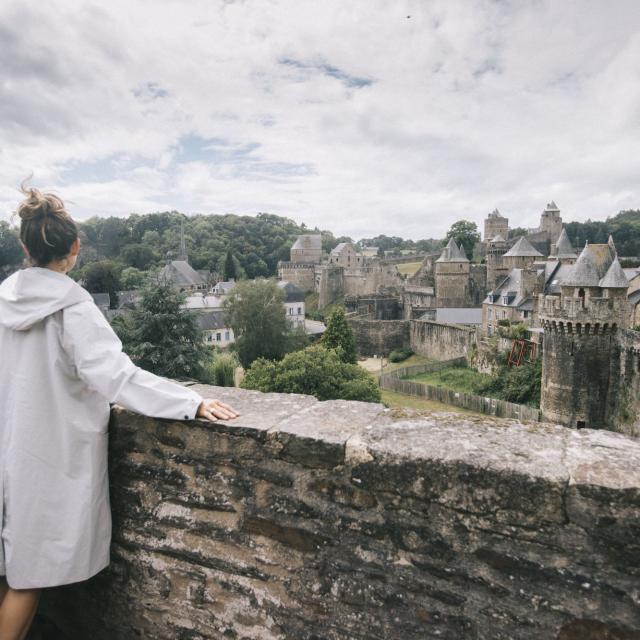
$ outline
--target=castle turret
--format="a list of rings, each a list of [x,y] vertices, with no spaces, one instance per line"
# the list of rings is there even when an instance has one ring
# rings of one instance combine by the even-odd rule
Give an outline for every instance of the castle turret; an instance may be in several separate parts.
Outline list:
[[[562,220],[559,209],[553,200],[551,203],[547,204],[544,211],[542,212],[538,231],[546,234],[550,244],[554,239],[558,238],[562,230]]]
[[[538,259],[544,256],[530,244],[526,237],[522,236],[511,249],[502,255],[502,262],[507,271],[516,268],[528,268]]]
[[[457,245],[452,237],[436,261],[435,266],[436,304],[437,308],[450,307],[460,308],[469,306],[470,294],[470,263],[462,247]]]
[[[509,231],[508,222],[508,218],[502,216],[497,208],[492,211],[484,221],[484,236],[483,240],[486,242],[499,235],[506,239],[508,236]]]
[[[561,296],[539,296],[539,309],[540,323],[544,329],[541,409],[546,419],[573,427],[604,428],[612,425],[621,389],[619,348],[617,337],[619,329],[626,326],[629,315],[626,293],[628,282],[616,256],[615,247],[611,244],[586,245],[568,275],[560,284]]]

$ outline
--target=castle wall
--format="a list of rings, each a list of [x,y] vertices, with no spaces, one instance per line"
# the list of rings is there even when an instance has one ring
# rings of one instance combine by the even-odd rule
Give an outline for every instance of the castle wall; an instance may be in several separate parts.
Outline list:
[[[308,292],[315,291],[315,265],[311,263],[306,264],[289,262],[280,262],[278,265],[278,278],[283,281],[290,282],[300,287],[303,291]]]
[[[334,267],[326,265],[316,266],[315,275],[316,287],[319,297],[318,304],[318,308],[322,309],[344,295],[344,288],[343,269],[340,267]]]
[[[408,346],[409,342],[409,322],[405,320],[376,320],[360,317],[350,317],[349,322],[354,334],[358,354],[362,356],[371,357],[375,355],[381,355],[388,356],[392,350]]]
[[[233,389],[199,388],[202,394],[232,403],[243,415],[231,425],[150,419],[115,408],[110,429],[110,479],[114,524],[111,566],[90,582],[45,591],[42,601],[42,613],[62,629],[67,640],[153,639],[158,640],[218,640],[224,638],[264,640],[422,640],[435,637],[445,640],[585,640],[589,638],[635,638],[639,631],[637,522],[640,514],[640,443],[619,434],[570,430],[550,425],[525,426],[489,417],[471,419],[449,414],[395,419],[379,405],[339,401],[320,403],[309,397],[258,393]]]
[[[455,325],[448,325],[429,321],[413,320],[410,324],[410,347],[417,354],[439,361],[463,357],[470,358],[472,347],[476,340],[476,330]]]

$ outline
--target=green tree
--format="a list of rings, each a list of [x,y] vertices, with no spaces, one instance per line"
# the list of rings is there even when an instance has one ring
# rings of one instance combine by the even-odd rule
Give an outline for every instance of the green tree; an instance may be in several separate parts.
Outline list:
[[[141,270],[147,270],[155,261],[158,257],[151,247],[143,244],[128,244],[120,251],[120,259],[126,264]]]
[[[287,336],[288,330],[284,310],[284,294],[274,281],[268,280],[240,281],[224,301],[227,321],[232,328],[236,339],[236,348],[241,364],[247,369],[256,358],[280,359],[286,351]]]
[[[110,308],[116,308],[118,302],[117,293],[122,287],[120,279],[121,267],[115,262],[109,260],[105,260],[88,264],[82,271],[81,276],[84,281],[85,288],[91,293],[108,293],[110,297]]]
[[[353,332],[346,319],[345,312],[342,307],[335,307],[328,316],[326,325],[326,329],[321,339],[321,344],[326,348],[333,349],[337,349],[343,361],[349,363],[355,364],[357,361],[357,356],[355,340]]]
[[[120,282],[122,290],[133,290],[142,288],[146,281],[148,273],[133,267],[128,267],[123,269],[120,275]]]
[[[224,281],[237,280],[237,273],[233,255],[229,249],[226,254],[224,266]]]
[[[358,400],[368,402],[380,402],[380,391],[374,379],[363,369],[357,365],[345,363],[336,350],[324,348],[320,345],[313,345],[303,350],[287,354],[279,363],[262,358],[256,360],[248,370],[241,385],[243,388],[259,390],[265,392],[298,393],[312,395],[321,400],[336,399]]]
[[[468,259],[472,259],[474,245],[481,240],[476,223],[468,220],[459,220],[452,225],[446,235],[444,242],[445,246],[452,237],[458,245],[462,244]]]
[[[173,286],[165,281],[157,281],[149,284],[143,291],[139,307],[128,315],[114,319],[113,326],[122,341],[124,349],[136,364],[145,369],[159,375],[171,378],[184,378],[201,380],[203,376],[203,365],[209,354],[208,349],[204,346],[195,315],[183,309],[184,295],[176,291]]]
[[[21,263],[24,257],[19,241],[18,232],[12,228],[6,221],[0,221],[0,268],[11,265],[17,265]]]

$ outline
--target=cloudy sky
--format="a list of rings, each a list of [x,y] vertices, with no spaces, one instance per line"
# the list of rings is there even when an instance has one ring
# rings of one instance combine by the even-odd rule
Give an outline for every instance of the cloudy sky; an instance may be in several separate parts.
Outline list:
[[[276,213],[357,238],[382,233],[414,238],[441,237],[456,218],[480,221],[496,206],[517,226],[535,226],[547,201],[556,200],[565,220],[603,219],[625,208],[640,208],[640,2],[636,0],[442,0],[236,0],[113,0],[97,3],[74,0],[2,0],[0,10],[0,217],[8,218],[20,197],[15,187],[32,172],[33,184],[61,193],[77,218],[175,209],[188,213]]]

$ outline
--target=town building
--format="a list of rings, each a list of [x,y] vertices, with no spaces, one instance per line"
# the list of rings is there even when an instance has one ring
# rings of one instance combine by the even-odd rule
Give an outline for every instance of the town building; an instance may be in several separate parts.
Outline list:
[[[277,284],[283,290],[285,297],[284,302],[285,312],[285,316],[288,324],[291,329],[305,329],[305,293],[301,288],[290,282],[282,281]]]

